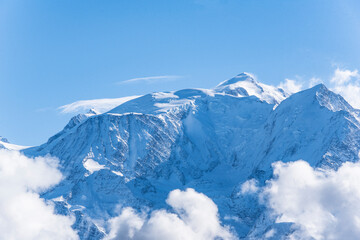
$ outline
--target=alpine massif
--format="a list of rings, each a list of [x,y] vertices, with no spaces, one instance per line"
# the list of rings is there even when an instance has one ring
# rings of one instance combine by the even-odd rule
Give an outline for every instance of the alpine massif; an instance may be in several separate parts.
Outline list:
[[[301,160],[308,162],[313,168],[337,169],[345,162],[355,162],[359,161],[360,141],[360,124],[359,111],[350,106],[341,96],[330,91],[322,84],[291,95],[282,89],[257,82],[250,74],[243,73],[211,89],[185,89],[180,91],[151,93],[128,101],[107,112],[99,114],[94,111],[73,117],[63,130],[51,138],[43,145],[22,150],[24,154],[31,157],[49,155],[59,158],[64,180],[41,196],[54,203],[58,214],[75,216],[76,220],[73,226],[81,239],[96,239],[111,238],[107,221],[118,216],[121,209],[128,209],[139,214],[146,209],[172,211],[167,204],[172,204],[170,192],[176,189],[184,190],[190,188],[205,195],[217,205],[219,220],[229,234],[220,234],[207,238],[240,239],[283,239],[294,231],[293,223],[278,222],[255,192],[273,178],[273,163],[280,161],[284,163]],[[13,147],[5,139],[0,139],[0,147],[8,148]],[[121,239],[130,239],[137,234],[129,233]]]

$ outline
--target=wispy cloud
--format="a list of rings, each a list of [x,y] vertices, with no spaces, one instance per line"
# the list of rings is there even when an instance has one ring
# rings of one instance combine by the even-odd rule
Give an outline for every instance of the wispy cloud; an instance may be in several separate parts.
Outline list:
[[[338,85],[343,85],[348,83],[354,78],[359,78],[360,76],[357,69],[356,71],[356,69],[352,71],[347,69],[343,69],[337,68],[334,73],[333,77],[331,78],[330,82],[335,84]]]
[[[294,93],[303,89],[304,86],[312,87],[317,84],[322,83],[326,83],[331,91],[339,94],[355,108],[360,109],[360,74],[358,69],[350,70],[345,68],[341,68],[334,64],[332,65],[337,67],[330,78],[324,80],[318,77],[314,77],[308,80],[293,80],[287,79],[279,84],[279,88],[280,87],[289,92]]]
[[[70,113],[78,113],[82,112],[87,111],[90,109],[93,109],[100,113],[102,113],[110,110],[126,102],[139,97],[141,96],[130,96],[128,97],[118,98],[108,99],[104,99],[84,100],[78,101],[65,105],[61,106],[58,108],[61,112],[65,114]]]
[[[290,94],[295,93],[301,91],[303,88],[303,83],[297,80],[287,79],[284,80],[284,81],[280,83],[278,87],[281,88],[287,92],[292,93]]]
[[[309,80],[308,84],[308,88],[309,86],[310,88],[316,85],[323,83],[322,79],[317,77],[313,77]]]
[[[334,73],[333,77],[330,79],[331,87],[330,89],[335,92],[341,95],[354,107],[359,109],[360,107],[360,74],[359,74],[357,69],[356,69],[352,71],[347,69],[343,69],[337,68]]]
[[[167,81],[172,81],[176,79],[182,78],[182,76],[172,75],[164,75],[160,76],[152,76],[146,77],[134,78],[118,82],[116,83],[120,85],[122,84],[125,84],[141,82],[151,83]]]

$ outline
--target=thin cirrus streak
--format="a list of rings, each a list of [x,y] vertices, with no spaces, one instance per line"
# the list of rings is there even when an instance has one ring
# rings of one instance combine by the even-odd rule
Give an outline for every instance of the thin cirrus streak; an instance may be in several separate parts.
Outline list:
[[[162,76],[154,76],[144,77],[134,78],[118,82],[116,83],[119,84],[126,84],[131,83],[142,82],[153,83],[161,81],[169,81],[177,79],[182,78],[182,76],[172,75],[164,75]]]

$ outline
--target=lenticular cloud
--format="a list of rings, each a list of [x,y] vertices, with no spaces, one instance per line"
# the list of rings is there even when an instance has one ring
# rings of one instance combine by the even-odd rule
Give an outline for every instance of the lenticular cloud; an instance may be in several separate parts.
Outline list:
[[[360,163],[352,163],[348,162],[342,165],[337,171],[331,170],[313,169],[306,161],[295,161],[297,162],[284,163],[278,162],[273,164],[275,178],[269,182],[265,188],[264,193],[268,201],[269,206],[277,216],[277,222],[294,222],[300,230],[296,230],[289,238],[294,239],[345,239],[349,240],[354,239],[359,239],[360,231]]]
[[[107,239],[145,239],[172,240],[176,239],[197,240],[201,240],[222,239],[227,240],[236,239],[227,226],[222,226],[218,216],[218,208],[212,200],[203,194],[197,192],[193,189],[186,189],[186,191],[175,190],[170,193],[166,201],[172,208],[173,213],[163,209],[154,211],[150,215],[137,213],[133,208],[124,208],[119,216],[114,218],[109,221],[111,229]]]
[[[40,198],[39,193],[58,183],[62,177],[61,173],[57,169],[57,160],[49,157],[28,158],[18,152],[1,149],[0,152],[0,239],[21,239],[25,240],[40,239],[79,239],[76,233],[71,227],[74,220],[68,217],[54,214],[54,206]]]

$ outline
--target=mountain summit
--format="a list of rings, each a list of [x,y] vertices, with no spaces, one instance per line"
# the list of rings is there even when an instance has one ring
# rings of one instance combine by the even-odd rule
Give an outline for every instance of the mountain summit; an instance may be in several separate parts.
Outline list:
[[[229,85],[236,84],[239,82],[246,81],[255,83],[255,76],[249,73],[243,72],[232,78],[224,81],[219,84],[218,85],[217,87]]]
[[[282,89],[271,86],[261,83],[257,82],[252,74],[246,73],[242,73],[228,80],[222,82],[217,86],[213,89],[218,92],[223,92],[227,94],[239,97],[243,97],[254,96],[258,97],[259,99],[267,102],[270,104],[278,104],[291,94],[287,93]]]

